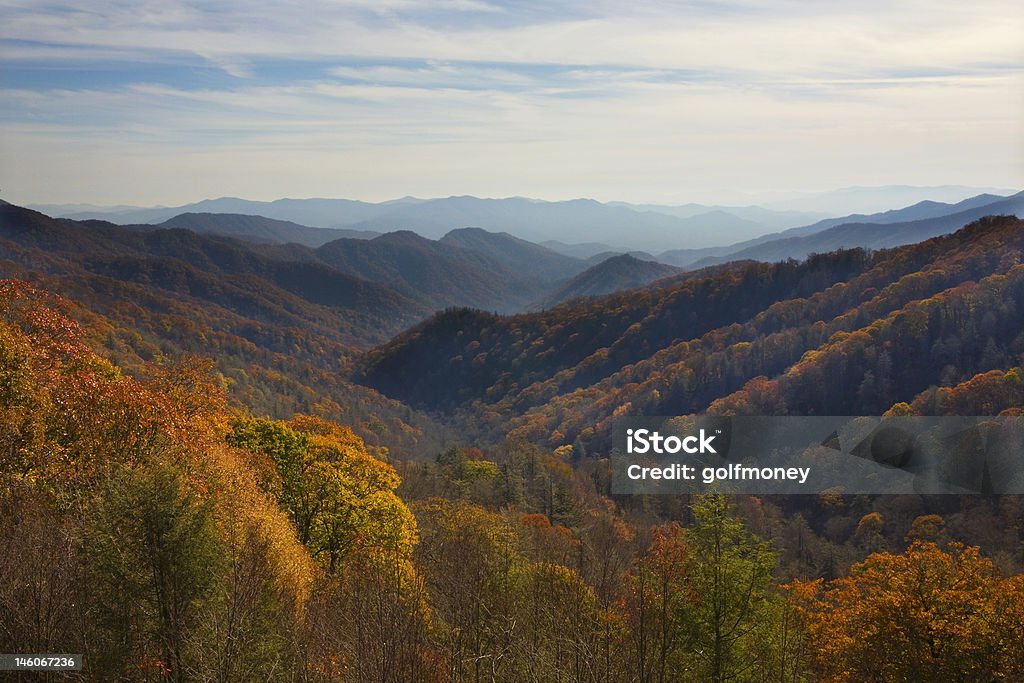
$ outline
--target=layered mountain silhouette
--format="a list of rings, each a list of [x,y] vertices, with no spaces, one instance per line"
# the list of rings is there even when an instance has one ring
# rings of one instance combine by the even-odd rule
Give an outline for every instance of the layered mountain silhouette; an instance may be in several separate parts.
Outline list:
[[[224,213],[183,213],[156,225],[161,228],[183,228],[199,233],[231,236],[250,241],[264,241],[278,244],[295,243],[315,248],[334,240],[343,238],[360,239],[370,239],[380,236],[380,232],[310,227],[287,221],[276,220],[260,216]]]
[[[308,303],[352,310],[340,324],[364,341],[378,341],[436,310],[456,305],[501,312],[514,312],[547,297],[592,265],[584,260],[570,257],[504,233],[492,233],[479,229],[452,230],[440,240],[429,240],[409,231],[329,239],[349,231],[314,228],[263,217],[234,214],[181,214],[159,225],[137,224],[122,226],[99,220],[54,219],[28,209],[6,205],[0,232],[9,241],[8,254],[26,264],[45,258],[53,264],[53,272],[78,272],[145,284],[182,296],[206,292],[215,304],[217,295],[244,289],[253,297],[272,300],[284,295],[301,297]],[[601,286],[604,291],[642,285],[656,275],[669,274],[672,269],[632,260]],[[265,310],[297,308],[268,302]]]
[[[112,306],[132,301],[132,296],[120,302],[114,291],[143,290],[150,301],[168,300],[160,308],[171,308],[182,303],[210,312],[217,309],[264,325],[314,327],[336,342],[357,345],[382,338],[431,311],[426,304],[386,286],[336,270],[321,262],[269,256],[245,242],[226,237],[200,234],[182,229],[137,230],[99,221],[55,220],[40,213],[11,205],[0,206],[0,255],[13,264],[95,289],[94,295]]]
[[[725,209],[709,207],[692,215],[676,215],[623,204],[607,204],[587,199],[550,202],[521,198],[488,199],[467,196],[424,200],[409,198],[376,204],[342,199],[285,199],[263,202],[231,198],[212,199],[177,207],[94,209],[78,206],[41,206],[43,210],[76,220],[100,219],[123,224],[158,224],[185,213],[224,213],[262,216],[270,219],[293,222],[305,226],[381,233],[410,230],[430,239],[439,239],[452,230],[475,226],[491,232],[504,232],[529,241],[602,242],[617,250],[627,240],[631,249],[662,250],[674,247],[704,247],[736,242],[784,227],[801,224],[820,214],[780,213],[760,210],[765,222],[738,215]]]
[[[954,204],[926,201],[905,208],[868,215],[858,214],[822,220],[814,223],[727,246],[702,249],[669,250],[658,255],[658,260],[683,267],[698,267],[740,259],[775,261],[790,258],[804,258],[807,254],[857,246],[877,248],[908,244],[946,233],[966,223],[986,215],[1024,214],[1024,192],[1005,197],[987,194],[979,195]]]
[[[83,304],[110,321],[100,342],[126,367],[173,352],[212,355],[245,402],[273,412],[373,405],[402,434],[403,411],[425,410],[457,423],[463,433],[603,449],[613,414],[880,414],[902,401],[919,413],[1000,411],[1019,404],[1015,366],[1024,349],[1019,321],[1024,318],[1024,223],[1012,216],[976,216],[993,211],[1017,211],[1020,195],[992,201],[982,197],[948,215],[949,207],[926,204],[887,214],[888,223],[859,220],[784,238],[785,248],[817,253],[800,261],[791,252],[766,253],[775,263],[746,258],[674,274],[663,265],[620,254],[595,265],[507,234],[460,228],[432,241],[405,229],[367,239],[340,238],[313,248],[292,241],[293,225],[229,217],[247,239],[159,226],[121,226],[97,220],[56,219],[18,206],[0,204],[0,275],[25,279]],[[829,240],[868,239],[866,248],[827,250]],[[502,316],[540,300],[550,308]],[[887,241],[923,238],[920,242],[893,248]],[[753,247],[777,249],[777,239]],[[632,289],[605,294],[606,286]]]
[[[439,240],[441,244],[451,245],[485,254],[497,260],[506,268],[517,275],[538,279],[545,282],[561,282],[579,273],[588,266],[581,259],[564,255],[555,250],[517,238],[507,233],[494,233],[478,228],[464,228],[450,231]]]
[[[470,306],[487,310],[511,311],[520,308],[545,292],[550,283],[531,278],[507,268],[500,259],[478,251],[424,238],[410,231],[397,231],[369,240],[336,240],[319,248],[316,253],[322,261],[343,272],[354,274],[375,282],[386,283],[398,290],[421,298],[434,308],[453,306]]]
[[[281,235],[288,227],[234,218],[219,226],[210,218],[187,217],[180,226],[198,231],[300,243],[315,247],[329,241],[326,234],[310,232],[309,228],[356,231],[332,237],[368,238],[380,233],[409,230],[431,239],[439,239],[453,230],[474,226],[492,233],[503,233],[546,246],[571,257],[588,258],[602,252],[622,253],[639,249],[660,254],[657,260],[688,267],[705,259],[717,259],[763,242],[819,232],[842,223],[897,223],[953,214],[993,202],[999,197],[989,192],[955,203],[921,200],[904,209],[871,214],[847,214],[840,218],[823,218],[822,209],[829,206],[889,206],[930,193],[937,198],[964,196],[971,190],[959,187],[919,188],[894,186],[885,188],[854,188],[772,206],[638,205],[617,202],[603,203],[586,199],[549,202],[518,197],[495,199],[460,196],[424,200],[408,197],[387,202],[373,203],[342,199],[283,199],[267,202],[228,198],[212,199],[177,207],[114,207],[107,209],[78,205],[39,207],[52,214],[79,220],[98,219],[123,224],[159,224],[185,214],[229,214],[255,216],[298,224],[291,238]]]

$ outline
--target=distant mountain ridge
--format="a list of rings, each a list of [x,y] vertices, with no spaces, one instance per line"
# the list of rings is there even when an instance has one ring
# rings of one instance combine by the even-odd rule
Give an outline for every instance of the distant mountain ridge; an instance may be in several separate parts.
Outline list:
[[[479,228],[463,228],[448,232],[438,241],[442,244],[448,244],[486,254],[501,261],[504,266],[519,276],[537,278],[544,282],[561,282],[586,269],[587,264],[579,259],[564,255],[548,248],[513,236],[507,233],[492,233]]]
[[[225,213],[181,213],[157,225],[161,227],[170,228],[174,227],[188,229],[198,233],[217,234],[281,244],[292,242],[315,248],[334,240],[342,238],[371,239],[380,235],[380,232],[310,227],[292,222],[273,219],[261,216]]]
[[[891,218],[917,214],[934,214],[930,217],[913,220],[862,222],[843,222],[820,231],[807,234],[797,232],[794,236],[771,240],[720,256],[708,257],[692,263],[691,267],[701,267],[739,259],[749,259],[763,261],[775,261],[791,258],[801,259],[812,253],[822,253],[842,248],[863,247],[877,249],[906,245],[948,233],[967,223],[989,215],[1024,215],[1024,191],[1010,197],[982,203],[973,198],[961,203],[969,208],[951,213],[941,213],[943,205],[916,205],[905,210],[885,213]],[[962,208],[960,204],[949,208]]]
[[[925,201],[906,207],[868,215],[858,214],[820,220],[815,223],[765,235],[729,246],[698,249],[668,250],[657,255],[658,260],[682,267],[696,267],[738,259],[771,260],[775,258],[801,257],[812,251],[827,251],[844,246],[895,246],[926,238],[916,236],[928,231],[916,233],[905,240],[885,244],[851,243],[828,243],[829,238],[808,241],[815,244],[801,255],[797,238],[819,234],[842,225],[887,225],[935,219],[936,232],[925,236],[930,237],[940,234],[947,227],[961,221],[967,222],[983,215],[1003,213],[1009,208],[1015,213],[1018,200],[1024,192],[1008,196],[981,194],[953,204],[931,201]],[[769,243],[779,243],[776,247],[759,247]],[[956,216],[952,221],[941,220],[947,216]],[[839,235],[841,231],[829,233],[833,236]],[[791,251],[787,249],[783,244],[790,245]]]
[[[570,244],[557,240],[546,240],[539,243],[540,245],[564,255],[587,260],[598,256],[621,253],[627,253],[628,249],[624,247],[617,247],[607,244],[596,242],[575,243]]]
[[[1015,189],[1002,187],[971,187],[959,185],[916,186],[906,185],[866,186],[849,186],[826,192],[806,193],[788,198],[772,199],[763,199],[757,204],[776,211],[818,211],[835,215],[857,213],[868,214],[877,213],[894,206],[906,206],[928,200],[946,203],[957,203],[967,198],[980,194],[990,194],[1004,196],[1015,193]]]
[[[177,207],[92,209],[81,211],[82,206],[71,206],[64,212],[59,205],[38,207],[64,217],[79,220],[99,219],[124,224],[161,223],[181,214],[222,213],[263,216],[270,219],[288,221],[309,227],[358,230],[381,233],[408,229],[428,238],[439,239],[452,230],[474,226],[493,232],[505,232],[519,238],[537,242],[552,239],[569,242],[604,242],[617,245],[626,232],[630,237],[630,248],[660,251],[672,246],[712,246],[723,241],[735,242],[802,222],[795,217],[790,221],[763,223],[713,207],[692,216],[680,216],[631,205],[599,202],[588,198],[549,202],[522,198],[488,199],[466,196],[421,200],[410,198],[377,203],[340,199],[283,199],[267,202],[228,198],[211,199]]]
[[[664,259],[676,266],[739,249],[727,247],[799,226],[814,231],[828,227],[818,222],[825,216],[843,214],[846,223],[858,219],[861,214],[833,210],[836,206],[888,208],[916,203],[921,211],[930,202],[971,196],[971,188],[955,186],[933,187],[890,186],[877,188],[851,188],[759,205],[734,206],[693,204],[676,205],[636,204],[579,199],[550,201],[514,197],[493,199],[464,196],[428,199],[409,197],[375,203],[354,200],[321,198],[256,201],[230,197],[206,200],[177,207],[91,207],[87,205],[52,205],[35,207],[54,215],[80,220],[97,219],[123,224],[158,224],[185,213],[252,215],[314,228],[357,230],[376,233],[410,230],[430,239],[440,239],[453,230],[474,227],[539,243],[553,241],[567,246],[548,245],[567,255],[586,258],[605,251],[648,251],[652,253],[682,250],[715,249],[704,253]],[[309,234],[296,240],[314,247]],[[1000,192],[986,187],[973,194]],[[899,220],[910,220],[925,217],[920,215]],[[896,222],[894,216],[882,220]],[[581,247],[594,242],[594,248]]]
[[[143,223],[160,223],[183,213],[224,213],[262,216],[271,219],[289,221],[311,227],[332,228],[340,221],[331,219],[335,216],[346,216],[353,220],[364,220],[378,211],[378,205],[357,200],[312,198],[306,199],[285,198],[272,201],[247,200],[233,197],[220,197],[174,207],[116,207],[112,212],[98,208],[84,211],[58,211],[58,207],[40,206],[39,209],[53,211],[57,216],[79,220],[100,219],[120,224]]]
[[[486,310],[515,311],[547,291],[549,284],[512,271],[497,258],[485,253],[451,244],[427,239],[411,231],[395,231],[370,240],[340,239],[319,247],[316,252],[320,260],[343,272],[350,273],[374,282],[385,283],[410,296],[422,298],[437,310],[448,306],[469,306]]]

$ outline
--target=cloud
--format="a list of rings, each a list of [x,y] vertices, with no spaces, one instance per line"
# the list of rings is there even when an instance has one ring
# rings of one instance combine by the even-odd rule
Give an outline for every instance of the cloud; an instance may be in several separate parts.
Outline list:
[[[97,0],[87,12],[58,4],[7,1],[0,4],[7,20],[0,27],[0,38],[76,48],[129,49],[148,54],[156,46],[229,61],[265,58],[411,59],[450,62],[501,62],[561,64],[611,64],[676,69],[737,69],[754,73],[859,72],[866,68],[984,63],[1020,64],[1019,35],[1024,24],[1015,3],[996,0],[971,4],[947,2],[914,3],[840,2],[649,3],[641,8],[624,9],[620,3],[528,3],[512,5],[478,2],[412,2],[407,0],[288,3],[262,1],[209,3],[181,1],[125,3]]]
[[[633,8],[610,2],[347,0],[302,3],[100,0],[81,6],[74,3],[0,0],[0,38],[3,156],[32,154],[40,175],[35,179],[0,161],[0,181],[34,199],[97,199],[87,193],[139,192],[157,178],[167,201],[193,199],[186,171],[243,189],[246,180],[268,195],[329,193],[333,177],[378,198],[443,187],[446,191],[567,196],[584,187],[602,188],[609,198],[662,198],[668,191],[687,201],[703,187],[804,188],[821,183],[942,182],[1024,185],[1020,121],[1024,103],[1023,19],[1014,2],[815,2],[744,0],[729,2],[651,2]],[[43,184],[44,166],[59,163],[86,173],[90,161],[115,151],[139,166],[107,165],[111,177]],[[229,168],[246,168],[245,178],[232,176]]]

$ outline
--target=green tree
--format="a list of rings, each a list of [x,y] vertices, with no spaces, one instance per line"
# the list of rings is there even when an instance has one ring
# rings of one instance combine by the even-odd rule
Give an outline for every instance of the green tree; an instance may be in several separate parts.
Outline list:
[[[352,552],[372,550],[382,553],[396,553],[408,559],[416,538],[415,519],[395,492],[400,480],[394,468],[369,454],[362,441],[347,428],[310,417],[301,416],[288,423],[253,417],[237,420],[227,438],[230,444],[271,459],[276,472],[263,477],[267,489],[277,493],[279,502],[293,519],[299,539],[332,574],[337,571]]]
[[[762,679],[758,668],[765,660],[759,640],[761,633],[770,627],[773,597],[771,592],[774,555],[768,543],[757,539],[748,532],[724,495],[713,493],[701,497],[691,506],[696,522],[687,535],[694,562],[693,591],[698,600],[695,608],[696,628],[694,656],[697,667],[694,678],[719,683],[725,681]]]
[[[102,640],[106,650],[100,655],[102,676],[116,677],[128,667],[155,668],[174,681],[187,680],[195,663],[191,656],[190,643],[203,601],[209,596],[226,556],[214,523],[212,500],[201,500],[192,492],[177,469],[162,462],[142,467],[120,469],[91,507],[86,518],[85,550],[94,590],[92,609],[108,636]]]
[[[261,475],[260,480],[263,488],[276,495],[282,507],[294,516],[301,508],[304,473],[309,464],[306,457],[310,443],[310,437],[293,429],[283,422],[253,417],[242,417],[232,422],[231,431],[226,438],[229,444],[269,458],[274,469],[254,463],[256,469]]]

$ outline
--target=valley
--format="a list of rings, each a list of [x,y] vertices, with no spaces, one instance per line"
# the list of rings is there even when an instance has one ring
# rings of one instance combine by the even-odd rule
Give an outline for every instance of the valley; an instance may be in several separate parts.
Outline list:
[[[964,570],[976,577],[968,592],[996,637],[1011,638],[1024,595],[1019,589],[1024,512],[1015,496],[851,496],[835,490],[811,496],[627,495],[613,493],[610,461],[612,421],[622,415],[1021,415],[1024,404],[1024,227],[1015,196],[887,212],[891,222],[829,220],[737,251],[743,258],[683,269],[639,252],[573,256],[504,232],[455,226],[435,240],[407,230],[355,234],[242,214],[180,214],[154,225],[57,218],[10,204],[0,205],[0,425],[11,448],[4,461],[5,503],[23,522],[0,524],[6,548],[22,548],[23,564],[4,564],[0,604],[15,604],[41,575],[104,616],[100,623],[73,609],[43,629],[38,613],[17,609],[18,643],[53,638],[84,650],[93,670],[116,671],[152,653],[163,666],[210,668],[220,627],[260,648],[252,670],[266,671],[282,661],[303,680],[475,680],[475,661],[504,653],[493,680],[515,681],[532,669],[576,681],[631,681],[658,661],[680,668],[779,666],[769,680],[793,680],[786,671],[825,675],[841,665],[861,673],[877,666],[877,654],[845,649],[836,660],[803,649],[857,633],[839,597],[868,581],[937,566],[957,567],[934,590],[951,591]],[[175,558],[191,588],[190,623],[164,624],[179,650],[155,646],[150,632],[116,625],[150,603],[149,544],[113,553],[138,515],[157,515],[192,544]],[[940,678],[966,656],[979,671],[1016,672],[1013,648],[991,648],[981,629],[926,666]],[[715,661],[694,658],[718,604],[727,604],[744,630]],[[136,602],[98,601],[126,571],[132,573]],[[41,524],[55,525],[71,546],[30,548]],[[747,594],[710,592],[716,570],[752,587]],[[243,620],[221,627],[220,594],[247,607]],[[64,499],[88,512],[80,524],[61,511]],[[879,600],[911,600],[894,586],[877,593]],[[926,619],[964,619],[955,604]],[[333,669],[338,653],[364,673]],[[792,639],[774,637],[787,622],[799,624]],[[486,618],[467,611],[467,600],[486,605]],[[379,649],[399,632],[409,639],[393,649]],[[596,665],[573,669],[566,652]],[[890,617],[882,603],[867,623]]]

